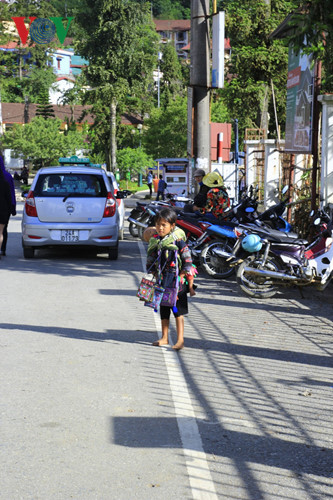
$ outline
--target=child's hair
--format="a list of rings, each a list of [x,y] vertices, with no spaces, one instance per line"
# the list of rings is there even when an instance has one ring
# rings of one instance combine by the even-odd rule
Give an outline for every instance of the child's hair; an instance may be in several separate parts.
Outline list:
[[[159,211],[155,218],[155,223],[157,223],[162,219],[166,220],[167,222],[171,224],[175,224],[177,220],[177,213],[172,209],[168,207],[166,207]]]

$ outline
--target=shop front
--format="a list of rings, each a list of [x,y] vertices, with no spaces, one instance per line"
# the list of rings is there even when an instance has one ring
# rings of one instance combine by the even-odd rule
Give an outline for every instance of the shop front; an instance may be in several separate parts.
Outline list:
[[[168,185],[167,192],[179,195],[188,196],[189,192],[190,178],[189,166],[189,162],[187,158],[162,158],[154,160],[158,163],[152,172],[158,180],[160,174]]]

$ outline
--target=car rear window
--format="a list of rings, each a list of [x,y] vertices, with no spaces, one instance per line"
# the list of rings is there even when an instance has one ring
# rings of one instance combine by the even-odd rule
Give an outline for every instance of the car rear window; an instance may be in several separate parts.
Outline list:
[[[73,195],[80,197],[106,197],[107,191],[103,176],[96,174],[65,173],[59,174],[54,173],[50,174],[41,174],[38,179],[34,191],[34,196],[55,197]]]

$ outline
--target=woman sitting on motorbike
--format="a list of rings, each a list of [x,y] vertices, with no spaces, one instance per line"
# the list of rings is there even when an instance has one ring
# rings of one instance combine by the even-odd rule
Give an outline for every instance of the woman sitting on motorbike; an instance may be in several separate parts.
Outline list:
[[[206,216],[210,214],[216,218],[220,218],[223,214],[226,208],[230,207],[230,200],[227,192],[224,186],[223,178],[216,172],[211,172],[203,177],[203,184],[209,187],[206,204],[203,208],[200,208],[200,212]]]

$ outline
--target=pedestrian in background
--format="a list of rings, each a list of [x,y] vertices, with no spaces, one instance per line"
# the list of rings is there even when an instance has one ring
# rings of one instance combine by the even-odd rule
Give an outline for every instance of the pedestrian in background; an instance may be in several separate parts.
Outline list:
[[[153,176],[151,172],[152,171],[149,171],[147,177],[147,184],[149,188],[150,194],[150,199],[152,196],[152,188]]]
[[[9,214],[8,219],[3,229],[2,235],[1,250],[1,255],[6,256],[6,249],[8,237],[8,224],[10,215],[16,216],[16,200],[14,183],[13,179],[11,175],[5,168],[4,162],[2,156],[0,156],[0,169],[3,175],[5,181],[8,183],[10,191],[11,199],[10,211]]]
[[[163,176],[161,173],[159,176],[159,180],[158,184],[156,201],[159,201],[160,195],[163,201],[164,199],[165,201],[165,190],[167,187],[167,183],[163,180]]]
[[[29,175],[29,171],[27,167],[25,166],[24,166],[21,173],[21,179],[23,183],[24,184],[28,184]]]
[[[186,204],[184,207],[184,212],[196,212],[200,210],[200,208],[204,207],[206,203],[207,199],[207,192],[209,191],[209,187],[202,182],[204,177],[207,173],[202,169],[196,169],[193,176],[195,181],[199,187],[199,191],[195,196],[192,203]]]
[[[9,218],[11,209],[11,195],[10,188],[8,183],[5,179],[2,169],[0,169],[0,245],[2,245],[3,239],[3,231],[5,227],[8,223]]]

